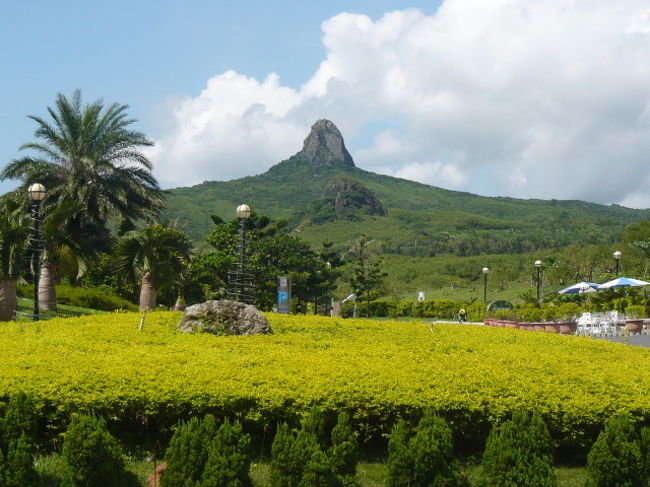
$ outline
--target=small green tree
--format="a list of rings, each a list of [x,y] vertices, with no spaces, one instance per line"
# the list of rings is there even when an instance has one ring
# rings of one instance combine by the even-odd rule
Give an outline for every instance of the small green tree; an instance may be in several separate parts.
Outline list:
[[[19,439],[10,441],[7,451],[5,480],[4,484],[0,482],[3,487],[35,487],[39,484],[38,477],[34,468],[32,452],[33,448],[33,444],[25,434],[22,434]]]
[[[249,475],[251,461],[250,442],[250,435],[244,433],[240,423],[235,423],[231,425],[229,421],[225,421],[218,430],[216,435],[208,446],[208,454],[201,480],[201,487],[248,487],[252,485]]]
[[[400,421],[394,428],[389,441],[389,453],[387,487],[407,486],[442,486],[449,487],[462,485],[462,481],[458,467],[453,459],[453,446],[452,433],[446,422],[438,416],[427,410],[413,433],[404,421]]]
[[[279,426],[272,445],[271,452],[271,487],[297,487],[302,475],[303,457],[296,447],[296,435],[285,422]]]
[[[329,457],[333,473],[342,480],[343,478],[348,477],[355,478],[357,466],[359,459],[359,448],[357,439],[357,435],[352,426],[348,412],[341,412],[338,416],[338,420],[336,425],[331,432],[332,445],[329,451]]]
[[[66,487],[118,487],[125,484],[125,473],[121,447],[115,438],[109,433],[105,421],[101,418],[80,414],[73,414],[63,442],[63,457],[66,463]]]
[[[308,415],[302,423],[302,429],[314,435],[319,445],[324,448],[327,446],[327,422],[323,411],[321,407],[315,404],[310,410]]]
[[[623,413],[610,418],[605,424],[604,430],[600,434],[590,450],[587,463],[588,487],[643,487],[647,485],[647,475],[646,466],[640,445],[640,438],[628,414]]]
[[[386,487],[400,487],[409,485],[411,470],[411,459],[409,447],[409,440],[411,436],[411,430],[408,425],[404,420],[400,420],[393,428],[389,439],[388,446],[387,477]]]
[[[312,487],[336,485],[335,477],[332,472],[329,460],[319,443],[316,435],[306,424],[317,427],[321,423],[316,412],[312,423],[308,420],[304,423],[302,429],[296,433],[290,430],[286,424],[280,425],[272,446],[271,475],[271,487]]]
[[[212,415],[206,415],[204,419],[192,418],[186,423],[180,423],[175,430],[165,454],[165,458],[167,462],[167,469],[162,473],[161,483],[162,487],[200,487],[202,478],[208,458],[208,447],[216,436],[218,431],[215,419]]]
[[[481,476],[483,485],[487,487],[519,487],[523,485],[530,487],[556,487],[557,483],[553,468],[553,455],[552,440],[544,423],[540,416],[535,413],[531,416],[524,411],[516,411],[511,420],[498,427],[494,427],[488,436],[482,462]]]
[[[365,299],[366,303],[366,316],[370,317],[370,300],[377,297],[378,291],[386,278],[387,274],[381,270],[380,262],[374,258],[368,246],[368,241],[365,235],[360,235],[350,250],[350,254],[357,255],[353,269],[353,274],[350,280],[350,286],[356,292],[358,299]]]
[[[36,407],[32,399],[24,392],[20,391],[11,397],[6,410],[4,418],[0,423],[0,432],[2,436],[9,440],[17,440],[24,434],[30,443],[35,443],[36,439],[38,418],[36,412]]]

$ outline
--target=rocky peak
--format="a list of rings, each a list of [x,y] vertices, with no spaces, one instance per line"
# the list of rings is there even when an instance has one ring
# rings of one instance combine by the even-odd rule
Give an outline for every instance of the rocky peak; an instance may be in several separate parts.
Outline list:
[[[303,149],[299,154],[303,155],[309,162],[313,166],[332,166],[338,163],[347,165],[354,166],[353,160],[345,146],[343,138],[340,132],[334,123],[325,119],[320,119],[311,128],[310,133],[304,142]]]

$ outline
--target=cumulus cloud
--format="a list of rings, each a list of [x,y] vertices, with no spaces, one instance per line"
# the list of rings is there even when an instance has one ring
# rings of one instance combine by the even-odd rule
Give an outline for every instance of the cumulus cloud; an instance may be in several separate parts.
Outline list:
[[[326,117],[338,124],[359,167],[450,188],[521,197],[574,198],[647,207],[650,200],[650,55],[650,11],[645,0],[447,0],[431,16],[414,9],[391,12],[376,20],[360,14],[343,13],[323,22],[325,57],[316,72],[298,90],[285,87],[274,73],[261,82],[231,71],[211,78],[202,94],[170,102],[166,117],[173,119],[152,153],[160,180],[169,185],[188,184],[208,179],[227,179],[260,172],[299,150],[312,122]],[[366,140],[360,136],[364,128],[390,118],[393,126]]]

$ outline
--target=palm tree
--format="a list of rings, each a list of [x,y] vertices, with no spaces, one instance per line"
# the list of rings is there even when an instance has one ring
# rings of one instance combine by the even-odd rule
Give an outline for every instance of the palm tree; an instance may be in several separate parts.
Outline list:
[[[128,106],[115,103],[105,108],[102,99],[82,106],[80,90],[76,90],[70,99],[61,94],[57,94],[56,109],[48,107],[52,122],[33,115],[28,116],[39,125],[33,134],[40,141],[23,144],[20,149],[33,150],[37,156],[28,156],[12,161],[0,173],[0,179],[23,179],[23,187],[37,181],[49,188],[46,201],[55,206],[60,201],[71,200],[81,202],[85,209],[83,217],[75,220],[79,226],[87,222],[103,224],[109,221],[125,219],[135,220],[157,216],[164,206],[164,196],[151,172],[152,164],[140,149],[154,144],[143,133],[128,128],[136,121],[127,117]]]
[[[165,287],[175,285],[178,281],[178,276],[184,269],[192,251],[192,244],[188,237],[180,230],[159,225],[154,225],[143,229],[129,232],[117,242],[115,251],[118,258],[118,272],[134,280],[141,279],[140,304],[140,311],[155,308],[157,291]]]
[[[17,197],[24,197],[26,186],[38,181],[47,187],[48,193],[40,209],[45,221],[64,202],[75,202],[83,209],[63,221],[57,218],[65,228],[58,229],[58,233],[77,239],[77,246],[89,246],[97,250],[107,250],[109,236],[106,223],[156,218],[164,207],[164,196],[151,172],[152,164],[140,150],[153,144],[144,134],[129,128],[136,121],[127,117],[127,105],[113,104],[105,106],[102,100],[82,105],[81,94],[77,89],[70,98],[58,93],[55,108],[47,107],[51,121],[35,116],[28,116],[38,124],[34,134],[38,141],[24,144],[21,149],[31,150],[34,154],[12,161],[0,173],[0,179],[22,179],[22,185],[13,193]],[[44,261],[43,277],[46,285],[50,276],[57,280],[57,254],[50,245]],[[54,293],[54,286],[49,286],[50,292]]]
[[[24,220],[24,213],[16,202],[10,199],[6,199],[2,202],[4,207],[0,213],[0,321],[12,321],[17,302],[16,283],[26,266],[26,258],[25,251],[28,245],[29,229]]]

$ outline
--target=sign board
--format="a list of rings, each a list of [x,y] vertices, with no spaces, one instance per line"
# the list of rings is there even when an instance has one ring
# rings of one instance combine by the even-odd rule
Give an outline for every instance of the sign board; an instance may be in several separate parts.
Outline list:
[[[286,276],[279,276],[277,280],[277,312],[283,314],[289,314],[290,310],[291,292],[291,281],[290,277]]]
[[[510,302],[506,300],[495,300],[488,304],[487,309],[487,311],[506,310],[510,310],[514,309],[514,305]]]
[[[418,292],[417,293],[417,298],[419,302],[425,301],[425,292],[421,291],[420,291]]]

